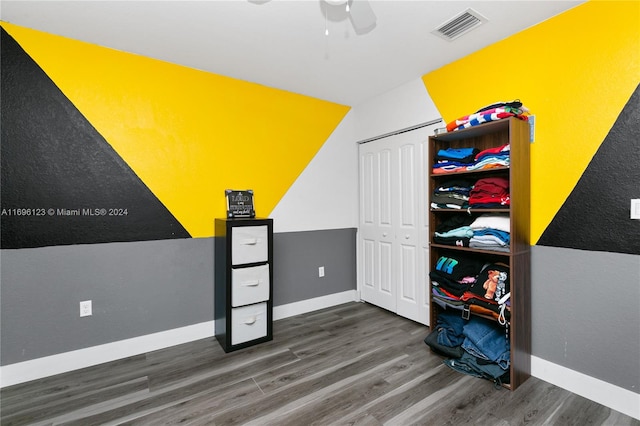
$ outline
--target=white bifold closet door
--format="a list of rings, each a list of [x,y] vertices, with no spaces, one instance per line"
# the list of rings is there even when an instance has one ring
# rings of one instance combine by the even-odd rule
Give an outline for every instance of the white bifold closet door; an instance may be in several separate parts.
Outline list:
[[[427,155],[428,139],[436,125],[432,125],[359,145],[360,203],[360,213],[358,239],[359,253],[358,278],[361,298],[365,301],[389,310],[409,319],[428,325],[429,317],[428,288],[428,232]]]

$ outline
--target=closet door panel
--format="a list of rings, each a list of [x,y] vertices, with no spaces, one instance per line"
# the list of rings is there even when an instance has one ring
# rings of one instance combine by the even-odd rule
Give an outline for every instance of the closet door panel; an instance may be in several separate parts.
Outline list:
[[[362,259],[359,272],[363,278],[362,297],[365,301],[395,312],[396,302],[395,280],[393,280],[394,256],[393,246],[394,242],[393,222],[394,218],[393,211],[394,151],[388,147],[373,144],[365,147],[360,152],[360,180],[361,184],[360,207],[360,235]]]
[[[425,169],[429,137],[440,123],[365,143],[359,146],[360,182],[360,216],[358,236],[359,261],[358,270],[359,288],[363,300],[424,324],[429,323],[428,272],[428,231]]]
[[[419,246],[418,207],[419,203],[418,180],[419,158],[418,153],[419,147],[414,138],[405,137],[397,149],[398,157],[398,201],[397,205],[398,213],[398,221],[396,229],[398,258],[398,276],[397,311],[403,316],[416,321],[419,320],[420,310],[418,292],[420,292],[418,275],[419,259],[417,255]]]

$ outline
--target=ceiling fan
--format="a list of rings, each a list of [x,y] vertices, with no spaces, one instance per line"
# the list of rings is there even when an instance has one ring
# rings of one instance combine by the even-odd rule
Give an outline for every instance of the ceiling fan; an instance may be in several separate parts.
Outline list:
[[[321,11],[325,19],[325,35],[328,35],[327,21],[338,22],[342,22],[348,18],[351,22],[356,34],[361,35],[368,33],[376,27],[376,22],[377,18],[370,4],[369,0],[319,0]],[[272,0],[248,0],[249,2],[257,5],[261,5],[269,2]]]
[[[361,35],[368,33],[375,28],[377,19],[370,4],[369,0],[320,0],[322,8],[322,12],[325,16],[325,20],[336,21],[342,21],[349,18],[356,34]],[[328,35],[328,30],[325,25],[325,34]]]

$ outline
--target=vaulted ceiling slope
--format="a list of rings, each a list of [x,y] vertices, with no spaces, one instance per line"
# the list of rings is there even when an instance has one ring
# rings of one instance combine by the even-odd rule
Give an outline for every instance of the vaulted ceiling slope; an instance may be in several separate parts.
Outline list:
[[[336,1],[318,0],[134,1],[23,1],[2,0],[0,15],[2,21],[95,44],[342,104],[352,106],[385,92],[578,5],[584,1],[415,1],[369,1],[376,18],[375,28],[368,32],[357,35],[343,5],[335,5]],[[447,41],[433,34],[433,30],[470,8],[487,19],[485,23],[453,41]],[[353,5],[365,0],[348,0]]]

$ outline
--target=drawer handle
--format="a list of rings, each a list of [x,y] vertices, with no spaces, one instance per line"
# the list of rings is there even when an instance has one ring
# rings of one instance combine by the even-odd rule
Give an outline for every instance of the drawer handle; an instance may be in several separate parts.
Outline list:
[[[241,284],[243,286],[250,287],[254,287],[260,285],[261,281],[262,280],[253,280],[251,281],[246,281]]]
[[[245,318],[244,324],[248,325],[252,325],[257,322],[257,317],[255,316],[253,316],[246,319]]]
[[[255,238],[253,239],[246,239],[241,241],[240,244],[245,245],[257,245],[260,241],[259,239]]]

